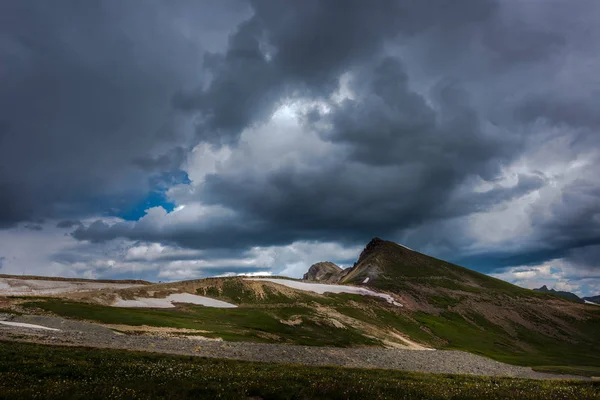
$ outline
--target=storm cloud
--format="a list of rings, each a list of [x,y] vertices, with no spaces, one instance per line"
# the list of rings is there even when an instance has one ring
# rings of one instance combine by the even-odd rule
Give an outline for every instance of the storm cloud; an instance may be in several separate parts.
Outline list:
[[[49,217],[76,242],[102,247],[122,241],[138,247],[175,249],[152,260],[154,270],[160,271],[160,260],[189,263],[171,276],[203,275],[210,259],[220,272],[257,271],[240,262],[256,249],[285,248],[303,243],[355,250],[375,235],[487,272],[552,262],[587,271],[599,267],[594,261],[600,235],[600,179],[592,172],[600,167],[599,121],[595,111],[600,105],[600,85],[595,72],[600,64],[595,48],[600,32],[592,17],[600,9],[595,2],[441,1],[314,1],[146,2],[141,8],[107,0],[88,6],[67,2],[4,2],[0,32],[1,82],[6,89],[0,96],[0,223],[12,227]],[[130,218],[118,213],[158,189],[164,198],[145,207],[145,216]],[[280,272],[294,261],[286,256],[284,265],[250,264]],[[77,262],[66,254],[52,260],[64,264]],[[328,257],[346,262],[347,254]],[[151,261],[120,257],[125,262]]]
[[[219,21],[206,22],[204,33],[226,35],[230,23],[240,18],[219,10],[221,5],[207,2],[201,7],[193,2],[147,2],[142,6],[110,0],[89,4],[81,4],[71,1],[4,1],[0,3],[0,140],[0,223],[8,224],[39,216],[57,216],[96,213],[98,205],[110,203],[115,207],[144,195],[148,188],[148,169],[153,163],[165,167],[178,168],[164,160],[173,147],[186,143],[186,134],[181,128],[182,123],[170,107],[170,99],[181,87],[194,82],[204,48],[199,32],[194,31],[195,22],[221,17],[227,28],[219,27]]]

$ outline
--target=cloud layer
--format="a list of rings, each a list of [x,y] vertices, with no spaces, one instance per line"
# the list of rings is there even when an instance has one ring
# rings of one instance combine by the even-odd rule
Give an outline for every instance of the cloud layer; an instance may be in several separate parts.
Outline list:
[[[600,167],[598,104],[600,84],[596,76],[600,61],[595,49],[600,33],[593,17],[600,7],[592,2],[463,1],[456,3],[433,0],[425,2],[304,1],[284,4],[268,1],[195,2],[149,2],[134,8],[120,2],[102,1],[94,11],[62,0],[49,5],[42,2],[6,3],[0,15],[8,16],[0,29],[0,81],[7,89],[0,98],[0,223],[10,231],[42,225],[45,217],[72,233],[74,243],[100,249],[114,242],[130,248],[155,276],[188,277],[209,273],[272,271],[299,274],[294,265],[306,265],[308,249],[261,266],[251,261],[254,249],[287,249],[300,243],[330,249],[319,256],[347,262],[347,251],[354,251],[375,235],[399,241],[412,247],[483,271],[520,277],[523,268],[555,268],[561,262],[568,271],[598,271],[595,248],[600,244],[600,182],[594,171]],[[151,204],[141,219],[124,218],[118,211],[144,199],[158,185],[169,205]],[[552,279],[576,282],[579,275],[569,274]],[[594,286],[588,283],[575,289],[589,292]],[[172,179],[184,172],[186,179]]]

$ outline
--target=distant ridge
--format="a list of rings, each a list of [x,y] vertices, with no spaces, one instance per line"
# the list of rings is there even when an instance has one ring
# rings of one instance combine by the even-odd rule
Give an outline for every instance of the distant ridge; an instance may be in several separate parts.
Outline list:
[[[122,280],[108,279],[97,279],[75,278],[56,277],[48,276],[24,275],[18,275],[0,274],[0,278],[15,279],[38,280],[60,281],[77,282],[86,282],[109,283],[136,284],[149,285],[153,283],[148,281],[142,280],[136,280],[126,279]]]
[[[592,303],[599,304],[600,306],[600,295],[596,296],[587,297],[581,298],[585,301],[592,302]]]
[[[554,289],[549,289],[545,284],[541,287],[536,289],[532,289],[535,291],[547,293],[556,294],[557,295],[579,303],[584,303],[584,299],[581,298],[573,293],[565,291],[558,291]]]

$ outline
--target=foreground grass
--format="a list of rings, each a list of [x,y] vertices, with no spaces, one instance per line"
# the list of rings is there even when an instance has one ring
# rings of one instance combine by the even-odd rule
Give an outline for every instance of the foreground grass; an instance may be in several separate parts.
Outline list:
[[[175,356],[166,356],[116,350],[59,347],[0,341],[0,399],[45,399],[167,398],[224,399],[486,399],[600,399],[600,382],[588,382],[559,380],[550,381],[413,373],[396,371],[297,366]]]

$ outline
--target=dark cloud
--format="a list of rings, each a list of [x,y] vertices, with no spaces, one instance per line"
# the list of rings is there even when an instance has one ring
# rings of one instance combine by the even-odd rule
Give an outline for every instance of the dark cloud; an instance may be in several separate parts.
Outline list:
[[[598,6],[581,2],[568,8],[559,3],[482,0],[448,1],[317,1],[281,2],[256,0],[247,3],[144,3],[143,7],[108,1],[85,7],[72,3],[14,3],[1,9],[0,48],[5,96],[0,95],[0,187],[8,193],[0,198],[0,222],[6,225],[53,212],[71,220],[121,204],[160,185],[161,190],[177,185],[170,200],[201,203],[206,209],[184,218],[152,210],[138,222],[59,223],[59,227],[77,227],[72,236],[96,244],[120,237],[242,257],[253,246],[282,245],[301,240],[361,243],[373,237],[408,238],[410,247],[422,247],[483,270],[570,256],[599,244],[599,181],[578,165],[599,168],[597,98],[595,40],[600,36],[592,16]],[[510,209],[530,219],[526,238],[472,237],[469,224],[479,215]],[[250,143],[261,130],[275,129],[259,137],[278,142],[292,136],[286,124],[274,128],[264,125],[283,104],[302,104],[300,134],[289,158],[275,145]],[[194,166],[192,147],[199,143],[228,149],[232,157],[211,163],[209,153]],[[220,47],[196,38],[210,31],[211,14],[225,21]],[[194,138],[184,134],[181,128],[193,118]],[[176,178],[178,168],[187,168],[192,182]],[[578,263],[590,262],[592,256],[580,256]]]
[[[229,39],[227,51],[223,54],[208,53],[204,58],[204,66],[212,78],[209,84],[194,91],[181,93],[174,97],[174,104],[181,109],[198,112],[198,132],[202,138],[226,144],[236,139],[244,128],[265,118],[287,96],[294,95],[327,96],[337,88],[340,74],[377,56],[385,45],[393,40],[402,40],[399,35],[411,35],[437,25],[448,25],[451,30],[463,24],[482,23],[493,13],[496,4],[492,1],[467,1],[462,3],[463,12],[459,12],[447,2],[434,0],[425,5],[394,1],[383,1],[374,6],[359,0],[326,2],[315,0],[290,3],[259,1],[252,1],[254,16],[240,25]]]
[[[562,98],[555,93],[548,94],[544,96],[535,97],[524,100],[517,109],[517,115],[522,121],[530,123],[539,119],[543,119],[553,125],[567,125],[573,127],[583,127],[595,130],[600,129],[600,117],[596,111],[600,103],[600,90],[585,98]]]
[[[11,226],[21,221],[28,219],[33,214],[33,205],[27,195],[28,190],[25,185],[11,182],[0,182],[0,192],[3,196],[0,196],[0,228]]]
[[[81,226],[82,224],[82,222],[78,220],[60,220],[56,225],[57,228],[71,228],[75,226]]]
[[[38,224],[33,224],[29,223],[31,224],[25,224],[24,227],[25,228],[29,230],[35,231],[39,231],[43,230],[43,226]]]
[[[539,236],[539,241],[547,248],[559,251],[564,255],[570,255],[572,250],[579,249],[590,246],[600,245],[600,188],[596,182],[591,182],[581,179],[575,181],[563,189],[560,201],[554,203],[550,209],[550,215],[539,212],[534,214],[534,226]]]
[[[596,244],[588,246],[572,249],[566,257],[567,260],[575,265],[590,269],[597,270],[595,278],[600,278],[600,271],[598,271],[598,261],[600,258],[600,244]]]
[[[485,129],[476,111],[469,103],[468,93],[455,84],[442,82],[434,87],[435,104],[430,106],[423,97],[408,89],[408,77],[398,59],[385,58],[355,75],[355,100],[348,99],[324,116],[312,116],[311,124],[323,123],[328,127],[320,133],[326,140],[350,146],[346,158],[324,161],[318,169],[300,171],[294,168],[282,168],[269,173],[250,170],[246,173],[214,175],[208,176],[202,188],[202,200],[211,204],[226,206],[238,212],[237,220],[222,221],[208,237],[201,227],[187,231],[168,233],[159,239],[170,239],[184,245],[199,248],[216,245],[222,228],[228,246],[283,244],[296,238],[359,241],[368,240],[374,233],[389,237],[398,231],[432,219],[450,218],[488,209],[498,203],[527,193],[544,185],[544,180],[537,176],[520,176],[517,185],[508,189],[499,187],[484,193],[459,192],[459,185],[472,175],[493,180],[501,165],[520,154],[518,147],[521,143],[510,136],[501,136]],[[98,225],[75,232],[81,238],[120,235],[142,235],[135,238],[146,238],[152,234],[134,227],[134,234],[126,226],[112,227]]]
[[[534,264],[539,264],[549,260],[560,259],[587,268],[599,268],[597,252],[600,245],[600,190],[597,183],[588,182],[578,180],[562,189],[562,195],[547,208],[531,208],[532,219],[531,234],[521,239],[522,243],[504,248],[500,247],[474,256],[457,256],[457,261],[472,266],[485,266],[487,271],[508,266]]]
[[[354,94],[323,116],[314,110],[307,115],[306,122],[328,141],[345,146],[349,151],[339,159],[324,163],[318,170],[300,171],[293,168],[283,168],[270,172],[209,175],[200,191],[202,201],[231,208],[237,212],[236,219],[222,220],[211,226],[210,238],[201,226],[174,232],[147,232],[141,226],[94,224],[76,231],[75,236],[82,239],[103,240],[121,235],[147,240],[169,240],[189,247],[204,248],[222,244],[221,235],[225,236],[229,247],[288,242],[296,238],[315,239],[365,240],[375,233],[386,236],[430,220],[450,218],[487,210],[497,204],[541,187],[545,179],[536,175],[520,176],[517,185],[511,188],[498,187],[485,193],[472,193],[461,186],[474,177],[493,182],[502,168],[523,152],[524,138],[490,126],[484,113],[473,103],[468,88],[450,76],[438,76],[427,94],[416,92],[400,58],[384,56],[385,44],[405,41],[422,34],[433,40],[459,40],[466,32],[486,32],[484,48],[514,62],[539,59],[550,47],[564,43],[557,35],[519,27],[526,39],[519,46],[511,44],[513,35],[505,35],[503,22],[495,18],[498,8],[495,2],[469,2],[457,7],[444,2],[424,6],[399,2],[383,2],[376,8],[361,2],[306,2],[285,6],[268,2],[254,2],[254,17],[240,25],[230,38],[225,54],[206,54],[204,62],[213,79],[205,88],[176,98],[176,105],[199,112],[198,132],[206,138],[236,138],[243,129],[263,120],[287,96],[327,98],[337,89],[340,74],[352,72],[350,88]],[[528,57],[523,54],[536,45],[544,48]]]
[[[482,39],[483,42],[492,55],[490,61],[494,63],[507,64],[513,65],[517,63],[523,63],[543,60],[551,54],[559,51],[561,47],[565,45],[565,39],[560,33],[532,28],[530,23],[526,21],[514,22],[508,26],[500,20],[485,30]]]
[[[185,142],[176,116],[170,111],[170,98],[180,87],[195,83],[202,50],[202,35],[213,37],[240,19],[237,2],[205,2],[201,5],[190,1],[159,2],[150,1],[135,5],[111,0],[85,5],[70,0],[60,0],[52,3],[41,1],[10,1],[0,4],[0,135],[0,187],[2,191],[0,222],[6,224],[39,215],[57,216],[96,211],[103,199],[119,198],[125,201],[143,196],[148,189],[148,170],[168,162],[163,154]],[[231,15],[222,13],[222,9],[231,9]],[[171,160],[169,167],[175,166],[177,160]]]
[[[145,156],[135,159],[134,163],[144,170],[152,172],[155,171],[170,171],[178,169],[180,167],[186,156],[186,150],[181,147],[176,147],[167,152],[155,157]]]

